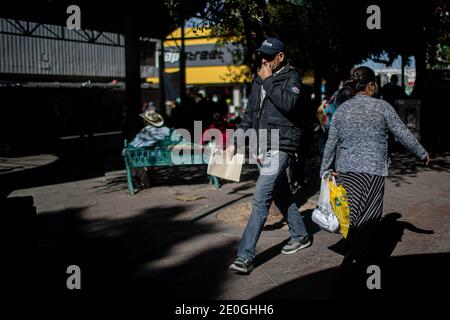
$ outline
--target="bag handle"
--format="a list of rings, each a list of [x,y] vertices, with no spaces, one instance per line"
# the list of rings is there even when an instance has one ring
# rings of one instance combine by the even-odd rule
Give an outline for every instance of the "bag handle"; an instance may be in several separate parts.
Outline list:
[[[336,180],[334,176],[332,176],[331,181],[337,188],[337,185]]]
[[[325,171],[321,178],[323,179],[321,180],[326,179],[324,178],[327,173],[329,176],[332,170],[331,169],[326,171]]]
[[[332,176],[331,182],[336,186],[334,187],[338,187],[338,184],[336,181],[336,180],[335,176]],[[339,184],[339,185],[343,185],[341,184]]]

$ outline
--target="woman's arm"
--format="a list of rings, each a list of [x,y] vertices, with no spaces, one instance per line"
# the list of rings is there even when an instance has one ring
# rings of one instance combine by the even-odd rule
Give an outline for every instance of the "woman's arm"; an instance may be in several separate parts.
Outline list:
[[[338,122],[338,113],[332,119],[328,136],[323,156],[322,161],[320,172],[321,178],[323,174],[332,167],[334,160],[338,143],[339,138],[338,133],[338,129],[336,126]]]
[[[427,151],[423,147],[417,140],[410,130],[407,127],[400,118],[393,107],[390,104],[383,100],[381,100],[385,107],[385,113],[384,111],[385,119],[386,123],[389,130],[394,136],[398,138],[401,143],[409,150],[416,155],[419,159],[423,160],[427,159],[428,155]]]

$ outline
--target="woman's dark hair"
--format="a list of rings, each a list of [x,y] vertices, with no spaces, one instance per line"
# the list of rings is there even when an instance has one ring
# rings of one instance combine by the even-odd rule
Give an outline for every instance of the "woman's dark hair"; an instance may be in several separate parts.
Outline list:
[[[349,99],[353,97],[353,95],[352,90],[351,90],[347,87],[346,87],[339,89],[339,90],[335,98],[335,103],[337,108],[338,107],[343,103]]]
[[[353,92],[353,94],[354,94],[361,91],[371,82],[375,82],[376,80],[375,73],[371,68],[363,66],[362,66],[353,70],[351,74],[351,79],[345,82],[345,85],[350,88]]]

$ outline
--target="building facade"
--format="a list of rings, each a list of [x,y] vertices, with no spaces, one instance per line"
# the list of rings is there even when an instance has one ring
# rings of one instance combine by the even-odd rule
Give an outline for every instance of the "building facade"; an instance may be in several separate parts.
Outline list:
[[[184,39],[186,62],[186,85],[189,92],[193,92],[201,95],[205,98],[214,100],[221,99],[225,100],[229,108],[229,113],[236,114],[239,109],[246,106],[246,97],[249,89],[250,77],[249,67],[242,65],[242,54],[243,46],[235,39],[229,39],[225,43],[212,36],[209,30],[201,30],[193,28],[188,28],[184,29],[184,37],[181,35],[182,29],[178,28],[167,37],[164,41],[164,73],[170,80],[179,78],[182,37]],[[167,83],[175,89],[174,97],[179,96],[179,89],[176,81]],[[159,84],[159,77],[147,77],[147,82],[153,84]],[[155,66],[159,69],[159,63]]]

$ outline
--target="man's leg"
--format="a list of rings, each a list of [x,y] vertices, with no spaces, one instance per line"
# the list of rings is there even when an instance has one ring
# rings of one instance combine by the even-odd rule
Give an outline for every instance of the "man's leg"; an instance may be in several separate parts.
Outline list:
[[[252,204],[252,211],[238,248],[238,256],[246,259],[251,262],[254,258],[256,245],[269,212],[270,206],[272,202],[274,193],[274,189],[279,180],[285,173],[288,162],[287,154],[278,155],[265,160],[260,169],[260,174],[258,178]]]
[[[293,254],[311,245],[311,240],[303,220],[302,216],[298,211],[298,207],[293,197],[289,188],[287,179],[286,177],[281,179],[276,188],[277,192],[274,197],[274,201],[277,206],[287,221],[291,237],[290,241],[283,247],[281,252],[285,254]]]
[[[309,235],[304,222],[303,217],[298,211],[298,207],[288,185],[287,178],[285,174],[280,180],[276,188],[277,191],[274,197],[274,201],[276,205],[287,221],[288,224],[292,242],[298,242],[302,243],[309,239]]]

